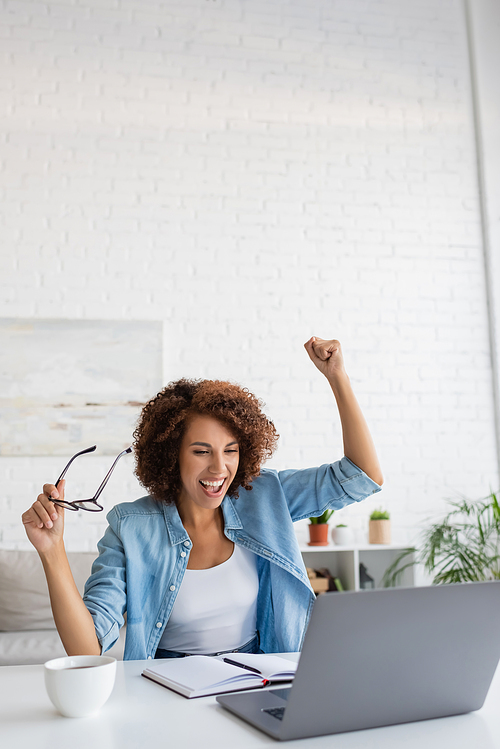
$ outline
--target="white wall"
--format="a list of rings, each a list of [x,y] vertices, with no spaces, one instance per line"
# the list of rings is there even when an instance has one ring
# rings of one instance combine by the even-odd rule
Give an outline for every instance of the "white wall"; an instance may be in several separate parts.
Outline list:
[[[165,327],[165,381],[181,376],[233,378],[262,396],[283,438],[273,467],[303,467],[341,456],[340,430],[327,385],[310,363],[301,345],[312,334],[341,339],[351,377],[374,434],[386,478],[383,494],[343,513],[362,537],[368,512],[381,504],[392,512],[395,541],[413,540],[419,522],[443,510],[443,498],[460,492],[477,498],[497,486],[491,371],[464,8],[460,0],[347,0],[343,2],[296,0],[166,0],[52,0],[6,3],[1,8],[2,91],[5,113],[1,119],[2,259],[0,317],[163,319]],[[36,495],[38,485],[60,473],[60,459],[0,458],[2,480],[0,546],[25,546],[19,516]],[[104,520],[87,516],[68,519],[69,548],[88,548],[100,536]],[[106,496],[107,505],[139,495],[129,467],[123,460]],[[89,457],[81,482],[98,483],[108,461]]]
[[[469,30],[472,77],[478,160],[478,181],[482,210],[483,244],[487,277],[487,295],[490,330],[490,345],[492,356],[496,414],[498,459],[500,463],[500,137],[500,81],[498,75],[500,68],[500,4],[495,0],[468,0],[466,6]]]

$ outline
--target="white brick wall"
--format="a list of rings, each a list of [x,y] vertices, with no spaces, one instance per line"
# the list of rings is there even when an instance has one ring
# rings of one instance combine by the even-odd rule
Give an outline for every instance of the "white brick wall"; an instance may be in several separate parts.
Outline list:
[[[500,198],[500,142],[498,136],[500,128],[500,84],[496,72],[500,66],[500,5],[494,0],[467,0],[465,6],[469,32],[469,44],[472,63],[471,71],[474,104],[478,159],[478,181],[482,210],[484,255],[487,272],[487,291],[490,332],[490,344],[494,366],[497,450],[500,463],[500,213],[498,209]]]
[[[374,433],[386,478],[383,494],[343,513],[362,538],[370,509],[381,504],[392,511],[395,541],[412,541],[419,523],[443,510],[443,498],[460,492],[476,498],[497,486],[490,363],[465,26],[460,0],[351,0],[347,1],[265,0],[101,0],[0,3],[1,97],[0,141],[2,218],[1,316],[165,320],[165,380],[183,376],[235,378],[263,397],[283,439],[273,467],[303,467],[341,456],[340,430],[327,385],[310,363],[301,345],[312,334],[341,338],[352,379]],[[54,478],[61,468],[57,459],[0,459],[2,478],[0,546],[25,546],[19,518],[43,481]],[[102,517],[70,517],[67,540],[71,549],[92,547],[102,531]],[[108,488],[107,504],[139,496],[128,463]],[[94,483],[107,468],[106,460],[91,457],[93,472],[82,480]]]

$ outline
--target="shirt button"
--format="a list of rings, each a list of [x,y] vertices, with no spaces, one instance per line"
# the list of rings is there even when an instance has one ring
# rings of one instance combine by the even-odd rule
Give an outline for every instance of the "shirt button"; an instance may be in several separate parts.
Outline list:
[[[157,628],[161,628],[162,626],[162,622],[157,622],[156,626]]]
[[[169,589],[171,590],[169,591],[175,591],[175,585],[171,585]]]
[[[180,555],[182,558],[186,557],[186,552],[182,551]]]
[[[190,541],[186,541],[188,540],[184,541],[184,546],[186,547],[190,547],[191,543],[190,545]]]

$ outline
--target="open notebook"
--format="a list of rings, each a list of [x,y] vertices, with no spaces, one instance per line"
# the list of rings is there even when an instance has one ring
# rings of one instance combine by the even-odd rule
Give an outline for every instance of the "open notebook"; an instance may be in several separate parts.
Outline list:
[[[297,666],[295,662],[273,655],[240,653],[229,653],[216,658],[200,655],[171,659],[160,659],[143,671],[142,675],[188,698],[193,698],[258,688],[262,688],[271,682],[284,682],[293,680]]]

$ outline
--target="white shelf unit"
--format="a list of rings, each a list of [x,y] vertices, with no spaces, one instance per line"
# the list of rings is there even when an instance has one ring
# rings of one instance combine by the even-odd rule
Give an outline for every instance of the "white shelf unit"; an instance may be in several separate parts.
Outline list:
[[[407,545],[385,545],[371,544],[352,546],[335,546],[331,544],[327,546],[312,547],[301,545],[300,549],[306,566],[315,569],[327,568],[333,576],[339,578],[345,590],[359,590],[359,568],[360,562],[364,564],[369,575],[374,579],[376,588],[382,587],[382,579],[385,571]],[[415,586],[415,570],[413,566],[406,569],[398,582],[398,586]],[[409,562],[412,557],[406,557],[405,563]]]

